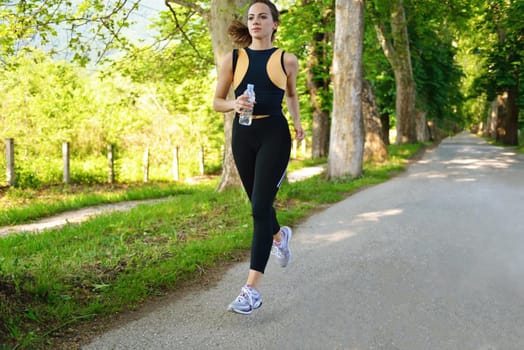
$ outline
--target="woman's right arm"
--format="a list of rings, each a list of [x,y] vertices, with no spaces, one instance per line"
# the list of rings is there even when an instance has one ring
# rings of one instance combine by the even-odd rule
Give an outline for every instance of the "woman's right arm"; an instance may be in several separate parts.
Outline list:
[[[232,53],[230,52],[225,55],[218,73],[218,79],[215,93],[213,103],[213,107],[215,111],[224,113],[232,111],[235,109],[235,100],[227,100],[227,96],[233,80],[232,61]]]
[[[241,95],[237,98],[232,100],[226,100],[233,80],[232,61],[232,51],[231,53],[226,54],[224,58],[220,69],[218,73],[218,79],[213,104],[214,111],[225,113],[233,111],[239,113],[245,109],[249,109],[253,107],[253,103],[249,102],[249,96],[245,94]]]

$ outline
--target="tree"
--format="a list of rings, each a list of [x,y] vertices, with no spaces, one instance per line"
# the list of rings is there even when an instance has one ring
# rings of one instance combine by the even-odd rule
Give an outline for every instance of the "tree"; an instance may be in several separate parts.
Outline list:
[[[395,78],[396,94],[397,134],[396,144],[417,142],[416,133],[415,104],[416,94],[416,86],[412,69],[410,48],[408,34],[406,17],[403,0],[374,0],[369,7],[371,11],[377,34],[385,55],[393,69]]]
[[[518,130],[519,108],[524,102],[521,96],[520,82],[524,75],[522,68],[524,57],[524,25],[521,20],[524,15],[524,5],[522,1],[498,0],[489,3],[489,10],[487,18],[488,24],[496,35],[497,39],[489,54],[488,63],[488,94],[493,100],[496,93],[499,103],[496,130],[496,138],[507,145],[518,145]]]
[[[405,4],[408,21],[408,29],[411,46],[411,55],[417,90],[416,96],[417,120],[417,138],[420,142],[426,140],[420,137],[419,132],[427,133],[428,129],[423,123],[419,123],[419,116],[427,115],[428,122],[432,127],[432,137],[439,138],[439,133],[443,131],[447,134],[468,127],[468,122],[463,113],[464,95],[461,89],[465,77],[463,67],[459,66],[457,53],[462,43],[459,38],[471,35],[466,20],[475,12],[471,10],[475,2],[459,0],[449,0],[444,5],[441,1],[429,0],[411,0]],[[440,130],[438,134],[433,133],[436,129]]]
[[[312,158],[327,157],[329,148],[329,137],[330,123],[329,116],[331,108],[331,93],[330,89],[331,81],[328,69],[331,65],[332,54],[330,48],[332,37],[333,8],[334,2],[331,0],[326,4],[322,3],[320,5],[316,2],[311,0],[302,0],[302,8],[309,6],[316,14],[311,18],[315,18],[315,22],[305,28],[312,28],[312,36],[308,50],[306,61],[306,86],[310,96],[310,99],[313,110],[312,121]]]
[[[160,128],[152,127],[150,134],[159,133],[151,138],[157,146],[157,151],[153,153],[157,164],[171,164],[173,151],[175,145],[181,165],[179,175],[183,176],[187,175],[192,176],[190,169],[199,169],[198,162],[201,146],[205,147],[206,165],[212,167],[207,169],[214,172],[222,166],[224,136],[222,115],[213,111],[209,102],[212,100],[214,82],[216,78],[214,56],[207,25],[199,13],[190,8],[172,4],[172,11],[162,11],[153,24],[158,34],[154,39],[153,44],[130,50],[126,56],[116,62],[107,70],[109,74],[122,74],[131,78],[135,82],[148,87],[150,99],[146,99],[151,107],[162,106],[162,111],[156,111],[157,116],[166,115],[170,117],[160,124]],[[166,159],[160,160],[160,154],[165,155]]]
[[[383,130],[380,117],[376,103],[376,99],[371,86],[369,82],[364,79],[363,81],[362,96],[362,104],[365,134],[364,157],[364,162],[370,161],[381,162],[386,160],[388,153],[384,139]]]
[[[385,56],[377,37],[376,31],[373,26],[365,25],[364,44],[363,73],[365,79],[371,84],[370,89],[374,93],[377,110],[381,121],[383,142],[387,145],[390,145],[389,135],[390,131],[390,127],[394,126],[395,104],[395,81],[393,71]],[[367,11],[365,16],[369,18],[371,12]]]
[[[123,29],[130,25],[130,15],[137,10],[140,0],[113,0],[109,1],[93,0],[81,0],[77,1],[63,0],[49,0],[43,2],[39,0],[26,0],[12,1],[0,0],[0,16],[2,20],[0,24],[0,62],[5,62],[5,58],[28,47],[46,48],[50,52],[64,56],[72,52],[72,58],[85,65],[93,58],[98,62],[105,58],[112,49],[129,47],[129,43],[123,34]],[[61,44],[66,41],[66,45]]]
[[[330,116],[332,107],[332,95],[330,69],[332,61],[332,45],[335,21],[334,0],[302,0],[294,1],[294,7],[291,1],[285,2],[287,8],[281,11],[281,23],[277,37],[278,45],[297,55],[301,64],[301,70],[297,82],[297,87],[301,100],[301,116],[303,123],[309,124],[311,129],[311,152],[313,158],[326,157],[329,149]]]
[[[16,138],[17,148],[17,183],[21,186],[36,186],[40,183],[54,183],[60,181],[60,160],[56,154],[63,142],[74,142],[71,154],[72,158],[79,157],[83,164],[75,171],[85,182],[94,181],[104,182],[107,177],[88,172],[94,158],[101,157],[108,143],[119,144],[124,139],[143,132],[143,126],[149,123],[143,118],[156,113],[145,114],[135,105],[136,97],[143,94],[141,87],[133,84],[128,80],[106,80],[102,84],[95,75],[86,75],[83,69],[64,61],[53,60],[48,54],[37,50],[30,51],[26,50],[8,58],[0,71],[0,98],[3,102],[0,106],[0,137]]]
[[[209,7],[205,7],[201,4],[182,0],[166,0],[166,4],[169,8],[171,2],[177,4],[193,9],[202,15],[207,24],[211,38],[217,69],[219,72],[224,55],[233,49],[233,45],[227,34],[227,28],[230,22],[235,18],[241,17],[238,10],[246,8],[250,0],[211,0]],[[234,113],[224,113],[224,139],[225,145],[224,149],[223,168],[221,181],[217,190],[222,190],[229,187],[236,187],[240,186],[240,179],[236,169],[232,153],[231,144],[231,136]]]
[[[334,46],[333,71],[333,111],[331,131],[331,137],[328,160],[328,177],[338,177],[349,175],[353,178],[362,175],[364,140],[364,130],[362,112],[362,58],[364,27],[364,0],[336,0],[336,24]]]

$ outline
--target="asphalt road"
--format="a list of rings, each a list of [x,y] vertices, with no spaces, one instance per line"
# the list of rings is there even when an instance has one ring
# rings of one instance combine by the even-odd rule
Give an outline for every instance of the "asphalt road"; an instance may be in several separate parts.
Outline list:
[[[294,229],[292,264],[284,271],[270,260],[262,288],[263,306],[248,317],[227,312],[226,307],[237,294],[246,277],[248,261],[233,266],[216,285],[183,297],[105,334],[82,348],[86,350],[105,349],[376,349],[524,350],[524,158],[507,149],[491,146],[476,136],[463,133],[444,141],[397,178],[362,191],[310,218]]]

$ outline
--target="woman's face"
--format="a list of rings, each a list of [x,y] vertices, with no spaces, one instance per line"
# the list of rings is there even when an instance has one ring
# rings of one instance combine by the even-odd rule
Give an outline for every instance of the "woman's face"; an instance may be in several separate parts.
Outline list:
[[[274,30],[276,30],[278,23],[273,20],[270,9],[266,4],[260,3],[254,3],[250,8],[248,12],[248,26],[250,34],[253,38],[261,39],[268,36],[271,38]]]

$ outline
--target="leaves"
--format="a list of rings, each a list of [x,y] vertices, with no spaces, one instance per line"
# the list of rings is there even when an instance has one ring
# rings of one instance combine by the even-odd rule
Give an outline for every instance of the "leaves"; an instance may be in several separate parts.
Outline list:
[[[51,51],[73,50],[73,59],[85,66],[92,57],[98,57],[98,61],[105,57],[111,49],[120,49],[129,47],[129,43],[123,35],[122,29],[128,27],[130,22],[130,14],[137,10],[140,0],[114,0],[110,1],[88,0],[77,2],[62,0],[49,0],[44,2],[37,0],[16,1],[16,6],[3,6],[0,10],[2,21],[0,25],[0,46],[0,57],[10,56],[19,52],[25,47],[45,49]],[[97,53],[90,55],[92,51]]]
[[[82,167],[105,170],[106,160],[103,158],[108,144],[113,144],[118,150],[119,163],[126,159],[126,165],[120,165],[118,181],[133,181],[141,177],[141,158],[146,146],[151,150],[150,163],[152,167],[162,167],[161,178],[171,177],[173,147],[178,146],[181,165],[180,176],[187,177],[196,174],[199,168],[198,154],[202,145],[206,150],[206,165],[214,167],[220,166],[223,140],[223,119],[211,109],[215,67],[209,35],[202,18],[191,11],[179,13],[185,35],[175,31],[162,45],[131,49],[127,55],[97,74],[65,61],[58,62],[43,51],[26,49],[8,58],[0,72],[3,84],[0,88],[0,121],[0,137],[14,137],[16,141],[16,155],[19,179],[31,184],[61,181],[59,149],[64,141],[72,142],[72,157],[82,159]],[[174,28],[168,12],[159,18],[158,26]],[[83,50],[88,50],[82,37],[72,37],[71,42]],[[87,56],[77,53],[76,60],[86,64]],[[195,49],[201,53],[200,58],[195,56]]]

